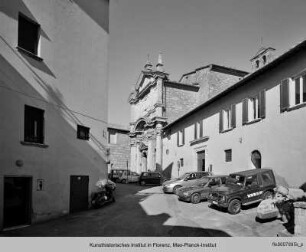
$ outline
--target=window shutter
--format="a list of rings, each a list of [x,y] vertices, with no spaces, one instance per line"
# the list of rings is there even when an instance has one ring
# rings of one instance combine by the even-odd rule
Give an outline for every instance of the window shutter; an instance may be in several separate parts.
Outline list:
[[[200,138],[204,137],[203,136],[203,120],[201,120],[200,123]]]
[[[179,134],[180,134],[178,130],[177,132],[177,146],[179,146]]]
[[[245,125],[248,121],[248,100],[247,98],[243,100],[242,105],[242,124]]]
[[[196,141],[197,137],[197,121],[194,125],[194,138]]]
[[[261,118],[265,118],[266,110],[266,99],[265,90],[264,90],[260,92],[259,95],[259,117]]]
[[[183,129],[182,132],[182,145],[186,144],[185,143],[185,129]]]
[[[286,111],[289,106],[289,79],[283,79],[280,85],[280,112],[282,112]]]
[[[236,108],[235,104],[232,104],[231,107],[231,128],[235,128],[236,126]]]
[[[223,130],[223,116],[222,109],[219,114],[219,132],[221,133]]]

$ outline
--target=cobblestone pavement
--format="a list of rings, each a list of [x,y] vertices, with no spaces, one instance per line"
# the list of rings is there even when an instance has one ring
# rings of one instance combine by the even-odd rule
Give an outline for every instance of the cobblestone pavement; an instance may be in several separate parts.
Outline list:
[[[116,191],[116,202],[99,209],[95,209],[73,214],[43,223],[36,224],[23,228],[2,232],[0,236],[47,237],[129,237],[137,236],[182,237],[224,237],[228,236],[241,237],[275,237],[278,232],[285,230],[285,228],[278,219],[270,222],[260,223],[255,221],[256,213],[256,206],[248,209],[244,209],[237,215],[231,215],[226,212],[216,209],[210,208],[208,202],[202,202],[198,204],[194,204],[178,201],[177,196],[172,194],[163,194],[160,186],[156,187],[143,187],[132,184],[118,184]]]

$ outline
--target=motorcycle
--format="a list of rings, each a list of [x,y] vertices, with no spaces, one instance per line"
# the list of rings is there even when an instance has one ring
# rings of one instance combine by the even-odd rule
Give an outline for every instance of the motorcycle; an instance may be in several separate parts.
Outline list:
[[[114,192],[115,188],[115,183],[111,181],[103,180],[101,180],[97,182],[96,185],[98,188],[97,192],[94,192],[92,196],[91,205],[95,208],[99,208],[109,203],[115,202]]]

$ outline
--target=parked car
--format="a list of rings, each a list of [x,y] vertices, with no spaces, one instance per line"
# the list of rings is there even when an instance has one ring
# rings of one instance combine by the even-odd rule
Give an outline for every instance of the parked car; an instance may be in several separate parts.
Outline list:
[[[127,169],[112,169],[109,174],[108,177],[111,180],[115,182],[117,182],[118,178],[121,176],[123,172],[127,171]]]
[[[191,203],[195,204],[199,203],[202,200],[207,199],[210,192],[215,188],[219,186],[224,185],[226,181],[227,175],[211,175],[209,176],[201,178],[198,183],[192,186],[185,186],[178,189],[176,194],[178,195],[179,199],[180,200],[188,202],[193,202]]]
[[[208,197],[208,201],[212,204],[227,209],[230,214],[238,214],[241,210],[241,205],[249,205],[272,197],[276,184],[274,173],[271,169],[253,169],[230,174],[224,186],[214,188],[214,190],[210,193]]]
[[[143,172],[140,174],[139,183],[139,184],[144,185],[148,184],[161,185],[165,179],[162,175],[161,173],[157,172]]]
[[[163,184],[163,192],[166,193],[176,193],[177,189],[178,189],[184,186],[191,186],[198,182],[197,180],[207,176],[212,175],[210,172],[202,171],[198,171],[196,172],[189,172],[185,173],[181,176],[178,178],[173,179],[165,182]]]
[[[117,180],[119,182],[123,183],[138,182],[139,180],[140,175],[138,173],[127,170],[125,170]]]

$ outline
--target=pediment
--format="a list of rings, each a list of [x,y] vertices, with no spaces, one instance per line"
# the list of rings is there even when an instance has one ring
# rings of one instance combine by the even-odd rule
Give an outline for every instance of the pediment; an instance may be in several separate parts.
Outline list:
[[[138,81],[136,85],[136,90],[139,92],[141,92],[145,87],[154,82],[154,77],[152,75],[146,74],[145,74],[142,72]]]

